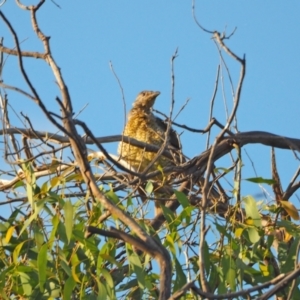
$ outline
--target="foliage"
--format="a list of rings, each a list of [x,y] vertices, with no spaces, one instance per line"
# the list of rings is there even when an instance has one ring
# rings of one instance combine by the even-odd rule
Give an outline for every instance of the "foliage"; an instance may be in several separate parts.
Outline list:
[[[11,207],[11,213],[7,218],[0,216],[0,294],[2,299],[193,299],[203,298],[219,299],[255,297],[266,299],[274,294],[292,299],[300,299],[298,258],[300,236],[297,222],[299,218],[298,211],[289,199],[299,186],[295,177],[284,192],[281,187],[280,177],[277,173],[274,150],[272,158],[272,178],[254,177],[246,180],[255,184],[272,186],[274,193],[274,200],[270,197],[261,201],[250,195],[241,196],[242,168],[241,148],[250,143],[256,143],[298,151],[300,147],[300,140],[285,138],[262,132],[234,133],[230,131],[237,110],[244,78],[246,61],[238,57],[225,45],[226,37],[216,32],[211,32],[219,50],[229,54],[229,58],[238,61],[241,67],[241,75],[235,91],[234,104],[225,126],[212,119],[209,128],[204,132],[210,133],[213,123],[222,128],[210,147],[187,162],[146,174],[140,174],[106,151],[102,144],[113,141],[129,141],[126,137],[118,136],[96,138],[83,122],[73,116],[71,99],[65,82],[51,53],[49,39],[44,36],[36,18],[43,1],[37,5],[26,7],[19,3],[19,7],[29,11],[34,31],[44,46],[44,53],[32,52],[22,52],[13,24],[0,12],[1,19],[11,31],[16,44],[13,50],[1,45],[3,67],[3,54],[15,56],[20,66],[20,72],[28,86],[30,93],[1,81],[3,154],[6,165],[1,170],[0,190],[6,199],[1,202],[2,207]],[[32,84],[23,65],[23,57],[29,57],[47,61],[57,81],[60,94],[56,101],[61,114],[49,111]],[[9,121],[9,93],[13,90],[21,94],[25,99],[34,101],[42,114],[55,125],[59,133],[44,132],[31,126],[32,122],[24,117],[29,127],[16,129]],[[155,179],[161,173],[170,186],[174,194],[161,208],[161,213],[154,216],[152,212],[154,207],[153,194],[162,183]],[[215,167],[215,163],[219,158],[230,155],[233,159],[230,167]],[[146,145],[138,141],[130,140],[133,144],[155,152],[159,150],[151,145]],[[78,134],[78,126],[86,133],[85,139]],[[233,183],[224,188],[225,178]],[[86,144],[94,148],[88,152]],[[174,64],[176,55],[171,59]]]

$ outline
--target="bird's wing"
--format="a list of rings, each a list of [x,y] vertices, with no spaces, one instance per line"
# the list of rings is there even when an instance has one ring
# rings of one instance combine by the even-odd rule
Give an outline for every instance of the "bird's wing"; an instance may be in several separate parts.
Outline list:
[[[181,144],[179,138],[179,137],[176,131],[171,127],[169,133],[169,139],[170,145],[171,145],[175,148],[179,150],[180,148],[181,150]],[[162,128],[163,132],[166,132],[167,128],[167,123],[161,119],[157,117],[155,117],[157,125],[161,128]]]

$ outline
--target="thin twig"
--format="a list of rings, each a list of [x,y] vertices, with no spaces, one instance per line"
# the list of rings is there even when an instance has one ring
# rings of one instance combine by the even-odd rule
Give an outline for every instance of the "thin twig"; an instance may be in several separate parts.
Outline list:
[[[199,27],[205,32],[208,33],[213,34],[213,31],[210,31],[206,29],[198,22],[195,12],[195,0],[193,0],[192,3],[192,14],[195,22],[198,26]]]
[[[177,57],[178,49],[176,49],[174,54],[171,59],[171,103],[169,116],[169,120],[167,124],[167,128],[165,132],[165,137],[163,142],[159,150],[155,156],[143,171],[142,175],[146,175],[165,150],[169,141],[169,135],[171,128],[171,123],[173,110],[175,101],[174,96],[175,79],[174,68],[174,61]]]
[[[215,100],[218,88],[219,77],[220,71],[220,65],[218,65],[216,78],[215,83],[215,85],[212,97],[210,103],[209,121],[210,123],[212,119],[212,117],[214,105]],[[209,130],[208,132],[206,145],[206,149],[208,149],[209,148],[210,132]]]
[[[124,126],[123,126],[125,129],[126,121],[126,102],[124,92],[124,90],[120,80],[114,69],[111,61],[110,60],[109,65],[111,70],[113,74],[117,81],[119,87],[121,91],[123,106],[124,112],[123,110],[124,114]]]

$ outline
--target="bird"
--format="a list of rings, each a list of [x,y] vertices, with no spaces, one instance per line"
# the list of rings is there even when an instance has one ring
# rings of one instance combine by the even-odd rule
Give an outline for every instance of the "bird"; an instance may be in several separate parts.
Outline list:
[[[161,93],[157,91],[143,91],[138,94],[128,115],[128,119],[123,132],[123,135],[151,145],[161,147],[166,139],[166,132],[168,127],[167,123],[153,114],[153,107],[156,99]],[[121,141],[118,147],[118,152],[121,158],[127,162],[134,170],[141,173],[145,170],[158,153],[147,151],[146,150]],[[171,127],[168,132],[167,149],[171,149],[175,153],[177,152],[173,159],[162,155],[157,159],[149,171],[154,171],[163,168],[176,165],[177,162],[175,158],[181,150],[181,145],[179,137],[175,130]],[[170,198],[170,194],[156,192],[154,195],[159,198]],[[154,180],[167,182],[163,173],[155,177]],[[156,200],[156,209],[162,203]]]

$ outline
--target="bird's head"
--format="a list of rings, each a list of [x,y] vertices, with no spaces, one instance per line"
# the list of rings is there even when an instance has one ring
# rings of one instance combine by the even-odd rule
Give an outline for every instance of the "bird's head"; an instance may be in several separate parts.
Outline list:
[[[133,108],[140,108],[144,110],[149,110],[153,107],[156,97],[161,93],[157,91],[143,91],[139,93],[134,103],[133,104]]]

